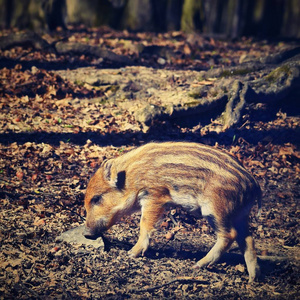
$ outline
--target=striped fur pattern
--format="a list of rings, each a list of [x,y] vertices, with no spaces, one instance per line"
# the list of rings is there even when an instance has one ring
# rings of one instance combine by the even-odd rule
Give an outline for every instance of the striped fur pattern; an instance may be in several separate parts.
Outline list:
[[[141,210],[140,233],[139,238],[136,244],[130,251],[130,256],[135,257],[143,253],[148,249],[150,235],[168,204],[178,205],[191,212],[206,217],[217,233],[217,242],[204,258],[195,264],[196,269],[214,264],[236,239],[245,258],[249,276],[249,281],[253,281],[258,276],[259,272],[253,240],[248,229],[248,217],[251,209],[256,199],[261,208],[261,191],[259,185],[249,172],[245,170],[237,160],[224,152],[215,148],[197,143],[179,142],[166,142],[164,143],[150,143],[135,149],[119,157],[104,162],[91,179],[88,185],[85,198],[85,206],[87,213],[85,237],[95,238],[118,221],[122,216]]]

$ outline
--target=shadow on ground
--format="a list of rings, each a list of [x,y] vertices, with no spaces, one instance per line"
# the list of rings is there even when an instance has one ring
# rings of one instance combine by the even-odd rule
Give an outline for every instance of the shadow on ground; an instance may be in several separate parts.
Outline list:
[[[151,260],[159,260],[163,258],[175,258],[181,260],[185,260],[189,259],[195,262],[195,263],[202,258],[208,253],[206,252],[197,250],[193,245],[189,245],[185,245],[187,250],[178,250],[170,246],[165,246],[161,248],[158,246],[154,247],[150,247],[145,254],[145,257]],[[277,275],[285,271],[287,266],[287,258],[284,257],[280,258],[275,258],[271,256],[264,257],[258,258],[258,263],[261,269],[260,280],[263,281],[265,277],[271,274]],[[245,265],[245,261],[243,255],[239,253],[232,252],[228,252],[223,254],[220,260],[213,266],[208,269],[212,272],[219,273],[226,273],[226,271],[220,269],[216,265],[225,263],[226,265],[235,267],[240,264]],[[122,242],[115,239],[109,239],[105,238],[105,251],[110,251],[111,248],[115,248],[121,250],[129,251],[133,246],[131,243],[123,241]]]
[[[27,142],[44,143],[56,146],[60,145],[60,141],[71,143],[77,145],[84,145],[88,139],[97,145],[102,146],[112,145],[117,147],[127,145],[139,145],[141,140],[144,143],[152,141],[177,141],[181,140],[202,142],[202,136],[198,133],[181,133],[179,129],[171,132],[165,131],[163,127],[156,126],[151,128],[147,133],[139,132],[129,132],[111,133],[103,135],[96,132],[63,133],[41,132],[22,132],[18,133],[12,132],[0,134],[0,143],[7,145],[16,142],[19,144],[23,144]],[[289,142],[300,144],[300,128],[292,129],[293,128],[285,129],[260,130],[232,129],[227,132],[215,133],[210,133],[205,136],[205,140],[211,139],[212,141],[216,141],[221,144],[229,145],[233,144],[233,138],[237,140],[237,138],[241,137],[250,143],[256,145],[259,143],[270,142],[282,145]]]

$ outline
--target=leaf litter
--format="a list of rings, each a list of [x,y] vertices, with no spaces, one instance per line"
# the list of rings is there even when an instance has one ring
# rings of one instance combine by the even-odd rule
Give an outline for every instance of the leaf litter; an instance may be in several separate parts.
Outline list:
[[[23,63],[32,61],[71,63],[84,61],[90,64],[95,63],[96,58],[64,55],[59,56],[42,51],[31,52],[28,48],[17,47],[0,52],[3,57],[15,58],[25,54],[21,59],[22,63],[0,69],[0,204],[1,208],[0,229],[0,299],[15,298],[25,299],[32,298],[42,299],[49,298],[85,299],[97,298],[118,299],[162,299],[196,299],[200,298],[213,299],[254,299],[258,298],[299,299],[299,183],[300,163],[299,140],[295,134],[299,133],[299,116],[290,107],[262,110],[263,117],[258,120],[257,115],[265,106],[248,107],[243,126],[218,135],[201,131],[201,125],[186,126],[167,120],[152,124],[147,132],[142,131],[142,127],[126,108],[121,110],[114,102],[107,101],[105,94],[115,92],[101,85],[70,81],[53,71],[39,67],[24,68]],[[249,223],[256,241],[262,272],[259,282],[249,286],[243,258],[234,244],[219,264],[199,272],[191,271],[192,265],[206,253],[215,241],[214,233],[205,220],[196,220],[178,208],[166,215],[154,234],[148,254],[135,260],[128,259],[127,252],[134,244],[138,236],[139,215],[124,218],[124,222],[113,227],[106,234],[106,249],[80,244],[58,243],[56,239],[61,233],[84,224],[85,214],[83,204],[84,192],[89,179],[105,158],[111,158],[151,140],[187,140],[201,142],[223,148],[239,159],[258,179],[264,192],[262,215],[257,219],[255,207]],[[208,69],[213,65],[233,65],[245,60],[274,52],[285,45],[265,44],[248,40],[232,43],[175,33],[159,34],[118,32],[106,29],[101,32],[92,29],[87,33],[78,32],[68,39],[87,43],[86,34],[91,36],[89,43],[101,42],[108,48],[120,54],[126,54],[139,63],[143,61],[145,65],[169,68],[173,65],[181,69],[197,68]],[[159,60],[163,46],[173,51],[164,55],[164,60]],[[199,79],[198,85],[212,85],[212,80]],[[102,61],[102,67],[110,66],[109,62]]]

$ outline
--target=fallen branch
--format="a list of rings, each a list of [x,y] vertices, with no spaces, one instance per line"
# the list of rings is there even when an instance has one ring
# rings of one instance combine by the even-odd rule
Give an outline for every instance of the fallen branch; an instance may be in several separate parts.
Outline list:
[[[132,293],[141,293],[155,291],[153,290],[159,289],[172,284],[176,282],[185,283],[196,283],[206,285],[211,284],[207,281],[205,281],[199,277],[178,277],[174,279],[167,282],[163,284],[147,288],[139,289],[130,289],[129,292]]]
[[[284,261],[288,260],[288,258],[283,256],[258,256],[258,258],[262,261],[266,261],[277,262]]]
[[[0,37],[0,49],[4,50],[9,49],[16,46],[30,46],[34,49],[28,53],[23,54],[16,59],[19,59],[37,50],[42,50],[51,49],[55,52],[59,54],[68,54],[72,53],[89,55],[108,60],[115,63],[127,65],[132,65],[133,63],[131,59],[126,56],[117,54],[109,50],[99,46],[91,46],[86,44],[66,42],[69,37],[64,37],[51,43],[49,43],[39,35],[33,32],[26,32],[22,33],[16,34],[11,34],[6,36]]]
[[[107,49],[97,46],[91,46],[86,44],[66,42],[60,42],[56,44],[56,51],[60,54],[68,54],[72,53],[89,55],[94,56],[117,63],[129,65],[133,64],[132,63],[132,62],[127,56],[119,55]]]
[[[0,49],[4,50],[7,49],[17,46],[24,46],[29,45],[33,47],[34,49],[41,50],[50,46],[50,44],[44,39],[37,34],[33,32],[23,32],[25,33],[12,34],[5,36],[0,37]]]

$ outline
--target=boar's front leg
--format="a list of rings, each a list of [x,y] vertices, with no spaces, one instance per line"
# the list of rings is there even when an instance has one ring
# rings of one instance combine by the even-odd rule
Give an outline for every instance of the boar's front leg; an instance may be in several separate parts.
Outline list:
[[[142,214],[140,224],[140,232],[138,240],[134,247],[129,251],[129,255],[132,257],[136,257],[140,255],[140,254],[144,255],[145,251],[148,249],[150,236],[152,231],[154,230],[155,225],[160,218],[161,218],[163,211],[163,206],[159,205],[149,205],[151,204],[143,206],[142,209]]]
[[[137,257],[141,254],[144,255],[145,251],[148,249],[150,236],[155,227],[155,224],[161,219],[164,209],[164,204],[170,201],[170,197],[167,191],[157,190],[151,191],[147,190],[144,197],[140,201],[142,214],[140,224],[140,234],[137,242],[133,248],[129,252],[130,257]]]

